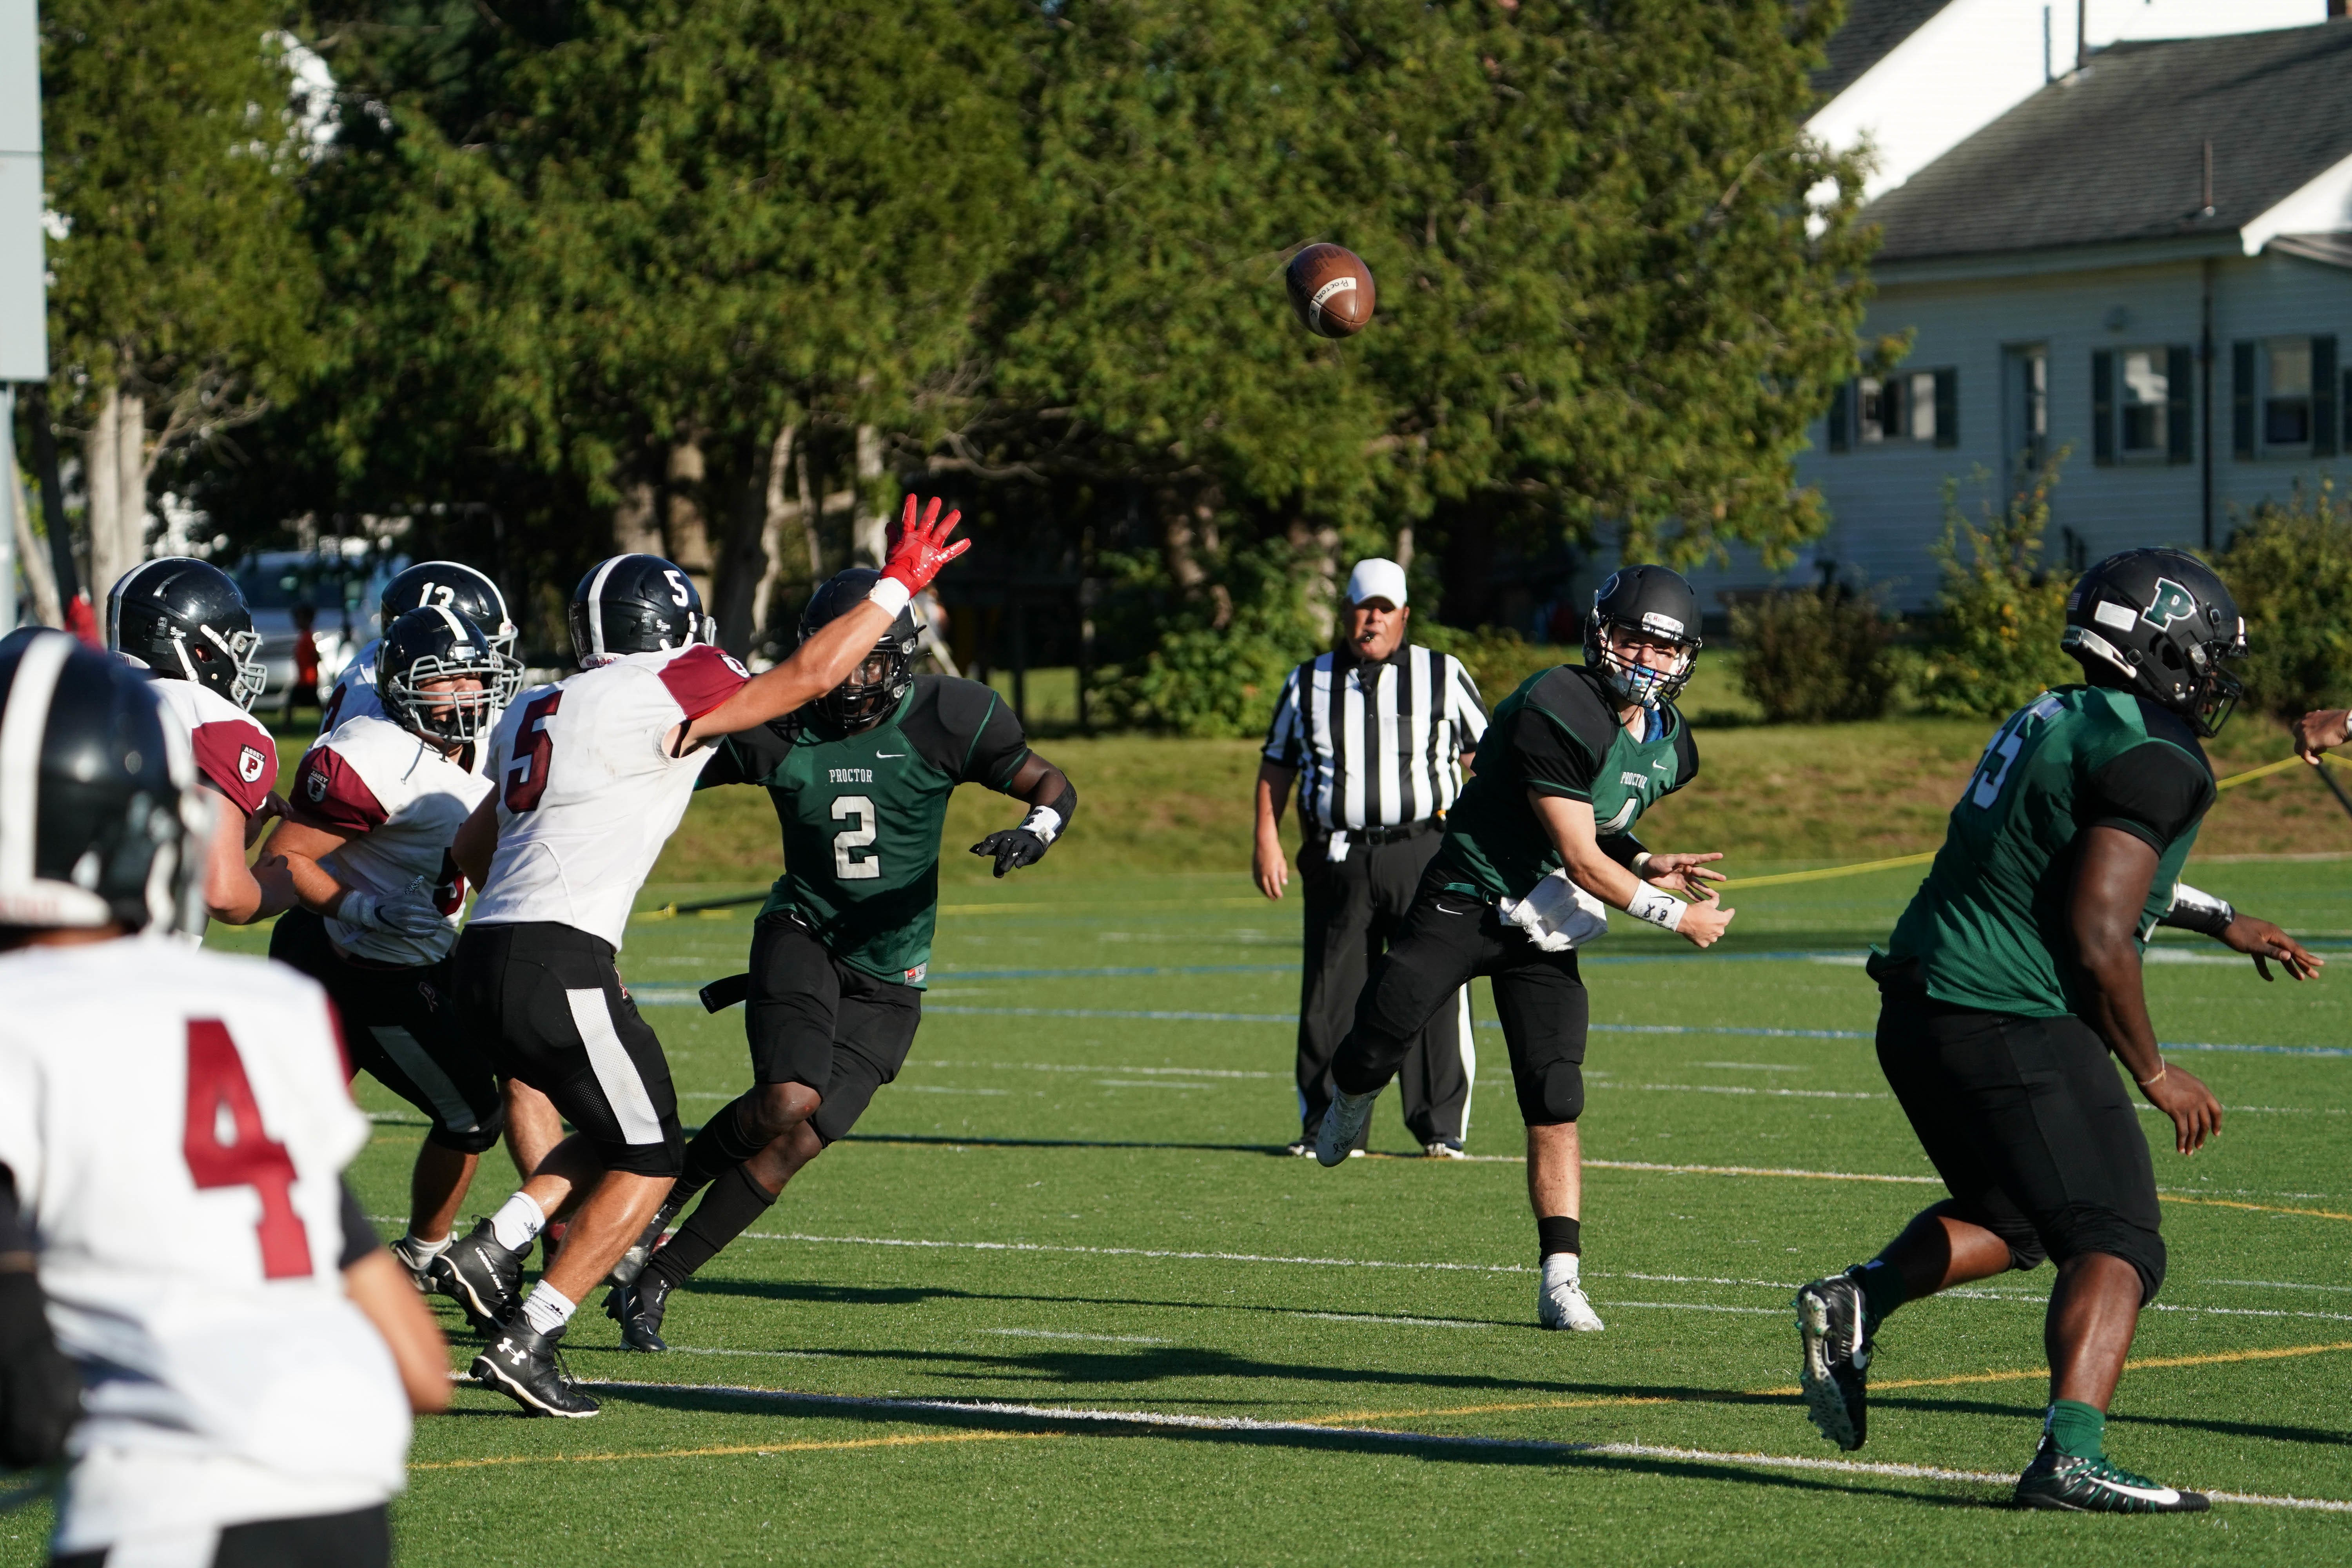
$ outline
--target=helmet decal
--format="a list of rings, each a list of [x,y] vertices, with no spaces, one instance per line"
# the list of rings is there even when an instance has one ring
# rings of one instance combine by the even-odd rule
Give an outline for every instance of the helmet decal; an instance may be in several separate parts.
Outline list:
[[[2197,613],[2197,600],[2187,588],[2168,577],[2158,577],[2150,605],[2141,613],[2141,618],[2159,630],[2168,631],[2175,622],[2195,616]]]

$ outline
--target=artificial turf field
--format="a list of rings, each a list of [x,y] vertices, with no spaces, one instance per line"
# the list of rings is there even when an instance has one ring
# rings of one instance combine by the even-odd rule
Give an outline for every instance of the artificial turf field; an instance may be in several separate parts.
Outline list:
[[[1499,1034],[1483,1026],[1467,1163],[1420,1159],[1384,1096],[1373,1148],[1336,1171],[1275,1154],[1297,1126],[1289,1077],[1297,900],[1269,907],[1233,877],[1056,878],[1053,862],[1003,885],[949,892],[922,1032],[902,1079],[670,1308],[668,1357],[625,1354],[597,1300],[583,1307],[566,1350],[605,1405],[594,1422],[523,1421],[507,1400],[464,1388],[450,1416],[420,1422],[396,1530],[406,1563],[982,1560],[1872,1562],[2341,1561],[2352,1549],[2352,1048],[2340,977],[2263,986],[2234,954],[2168,933],[2147,980],[2161,1037],[2221,1047],[2176,1052],[2230,1108],[2219,1144],[2184,1162],[2151,1111],[2173,1265],[2158,1310],[2146,1315],[2108,1432],[2112,1456],[2168,1482],[2251,1495],[2197,1519],[2022,1515],[2002,1506],[2046,1398],[2040,1334],[2049,1269],[1903,1310],[1882,1333],[1870,1446],[1849,1460],[1816,1438],[1794,1396],[1793,1286],[1866,1256],[1938,1191],[1874,1067],[1863,948],[1884,935],[1917,871],[1736,892],[1734,937],[1712,953],[1620,928],[1587,955],[1596,1030],[1587,1072],[1586,1276],[1605,1334],[1540,1333],[1516,1114]],[[690,1126],[745,1080],[740,1010],[706,1017],[691,986],[740,967],[751,923],[744,911],[635,923],[622,967],[667,1046]],[[2344,863],[2206,863],[2197,882],[2352,950],[2352,894]],[[362,1198],[395,1235],[420,1118],[363,1079],[379,1136],[353,1172]],[[0,1518],[0,1563],[38,1562],[45,1510]],[[486,1213],[512,1185],[502,1154],[488,1158],[471,1203]],[[472,1352],[458,1314],[440,1304],[458,1367]]]

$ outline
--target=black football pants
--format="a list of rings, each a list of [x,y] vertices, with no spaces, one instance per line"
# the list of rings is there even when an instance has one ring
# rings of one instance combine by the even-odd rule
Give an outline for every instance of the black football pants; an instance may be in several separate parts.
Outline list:
[[[1305,939],[1296,1065],[1297,1094],[1305,1138],[1313,1139],[1331,1099],[1331,1062],[1349,1028],[1374,962],[1398,938],[1425,868],[1444,837],[1433,831],[1398,842],[1380,845],[1351,844],[1344,860],[1330,861],[1325,839],[1311,836],[1297,858],[1304,900]],[[1462,1142],[1466,1136],[1476,1062],[1466,984],[1409,1038],[1399,1069],[1405,1124],[1416,1142]]]
[[[1331,1066],[1334,1086],[1351,1094],[1370,1093],[1384,1086],[1407,1058],[1415,1037],[1474,975],[1489,975],[1523,1121],[1530,1127],[1576,1122],[1585,1103],[1581,1072],[1589,1028],[1589,1001],[1574,952],[1543,952],[1516,927],[1503,923],[1495,904],[1445,889],[1442,870],[1425,872],[1399,934],[1377,964],[1360,999],[1352,1026]]]

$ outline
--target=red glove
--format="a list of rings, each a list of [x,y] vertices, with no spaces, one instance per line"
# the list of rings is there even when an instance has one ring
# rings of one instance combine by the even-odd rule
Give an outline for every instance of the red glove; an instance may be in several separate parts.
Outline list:
[[[933,497],[918,520],[916,497],[906,497],[899,540],[891,551],[881,576],[901,583],[912,595],[924,590],[950,561],[965,552],[971,542],[969,539],[948,543],[948,537],[961,522],[961,510],[949,512],[943,521],[940,518],[941,500]]]

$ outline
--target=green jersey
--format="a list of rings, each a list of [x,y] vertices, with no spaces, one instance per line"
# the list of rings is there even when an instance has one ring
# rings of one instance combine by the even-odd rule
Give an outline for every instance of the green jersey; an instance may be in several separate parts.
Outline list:
[[[1029,753],[1019,722],[989,688],[976,682],[922,675],[881,724],[845,735],[806,709],[770,725],[728,738],[702,774],[698,787],[742,783],[767,787],[782,826],[785,867],[761,914],[787,913],[802,921],[837,960],[881,979],[919,987],[925,981],[935,927],[940,837],[948,798],[958,784],[970,781],[1004,791]]]
[[[1929,995],[1950,1005],[2031,1016],[2055,1016],[2076,1012],[2086,993],[2074,950],[2069,912],[2077,837],[2092,826],[2119,828],[2148,843],[2159,859],[2139,933],[2142,943],[2172,901],[2174,886],[2215,792],[2211,768],[2194,732],[2179,716],[2131,694],[2104,688],[2072,686],[2050,690],[2013,715],[1993,736],[1951,814],[1946,840],[1889,942],[1888,959],[1916,961]]]
[[[1528,796],[1530,791],[1590,803],[1603,848],[1622,864],[1642,849],[1632,826],[1655,801],[1688,784],[1698,773],[1698,755],[1687,724],[1671,702],[1644,714],[1643,733],[1631,733],[1618,719],[1618,705],[1593,670],[1563,665],[1529,678],[1498,706],[1475,754],[1475,773],[1447,817],[1446,836],[1436,858],[1450,889],[1485,899],[1521,898],[1563,863]]]

